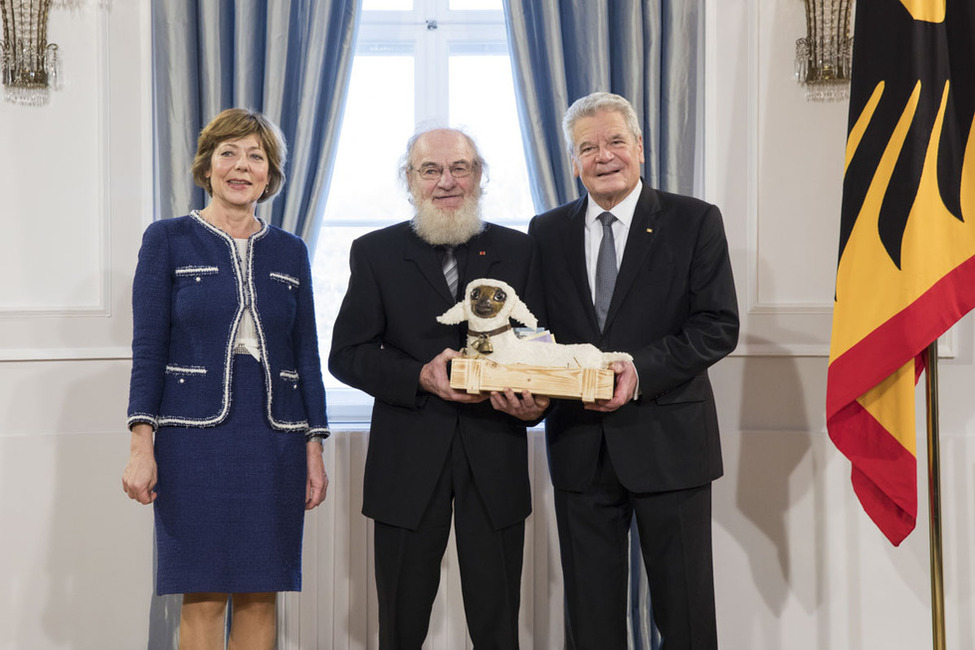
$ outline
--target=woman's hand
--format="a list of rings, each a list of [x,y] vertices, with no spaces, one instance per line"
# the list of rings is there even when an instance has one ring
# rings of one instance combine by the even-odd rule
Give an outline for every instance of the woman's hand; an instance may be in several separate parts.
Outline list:
[[[122,476],[123,489],[130,498],[144,504],[148,504],[154,501],[158,495],[153,491],[157,482],[157,467],[154,456],[152,427],[147,424],[137,424],[132,429],[132,433],[129,459]]]
[[[307,458],[307,475],[305,509],[310,510],[318,506],[325,500],[328,486],[328,478],[325,470],[323,456],[323,447],[321,441],[315,440],[306,442]]]

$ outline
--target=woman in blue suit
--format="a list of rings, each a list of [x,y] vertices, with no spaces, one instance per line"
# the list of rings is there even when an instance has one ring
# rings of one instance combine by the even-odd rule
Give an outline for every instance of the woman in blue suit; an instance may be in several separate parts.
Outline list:
[[[158,565],[155,586],[158,594],[183,594],[180,628],[181,649],[223,648],[225,611],[229,594],[233,609],[230,640],[232,648],[274,648],[277,591],[300,591],[303,514],[323,501],[328,483],[322,458],[322,440],[329,434],[314,315],[310,268],[306,247],[300,239],[265,222],[255,215],[256,205],[274,196],[283,185],[286,145],[278,127],[261,113],[228,108],[202,129],[193,166],[194,180],[212,196],[208,206],[183,217],[153,222],[144,235],[133,287],[133,359],[128,414],[132,451],[123,475],[123,488],[132,499],[154,506]]]

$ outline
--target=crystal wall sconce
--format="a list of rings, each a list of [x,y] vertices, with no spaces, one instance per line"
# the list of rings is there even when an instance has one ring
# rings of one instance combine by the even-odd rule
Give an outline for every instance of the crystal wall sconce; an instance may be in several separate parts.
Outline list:
[[[805,85],[807,99],[815,101],[836,101],[848,98],[852,55],[851,19],[853,0],[804,0],[806,17],[807,36],[796,41],[795,75],[798,82]]]
[[[24,105],[39,106],[47,103],[50,89],[59,89],[59,64],[58,45],[47,42],[48,13],[51,6],[51,0],[0,0],[0,12],[2,16],[3,30],[0,42],[0,73],[7,101]]]

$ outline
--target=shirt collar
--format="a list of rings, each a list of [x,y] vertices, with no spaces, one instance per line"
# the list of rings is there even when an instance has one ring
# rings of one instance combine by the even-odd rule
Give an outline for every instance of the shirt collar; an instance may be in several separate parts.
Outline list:
[[[627,229],[629,229],[643,186],[642,179],[640,179],[632,191],[618,204],[608,211],[616,217],[623,225]],[[607,211],[602,208],[594,201],[590,199],[587,202],[587,208],[585,220],[587,229],[591,227],[596,221],[599,215]]]

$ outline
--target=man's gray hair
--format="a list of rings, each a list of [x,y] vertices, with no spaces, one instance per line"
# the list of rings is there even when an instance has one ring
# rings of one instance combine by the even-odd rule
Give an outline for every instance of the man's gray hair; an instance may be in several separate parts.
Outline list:
[[[400,158],[399,177],[408,192],[410,188],[409,179],[409,172],[412,168],[413,157],[415,146],[420,137],[432,131],[442,130],[456,132],[465,138],[473,153],[474,158],[473,162],[477,168],[480,175],[480,181],[482,192],[488,179],[488,165],[481,155],[474,139],[462,129],[455,127],[434,126],[420,129],[408,140],[405,154]]]
[[[601,111],[614,111],[621,114],[635,139],[641,137],[642,131],[639,120],[633,107],[629,101],[620,95],[607,92],[595,92],[578,99],[570,106],[563,117],[562,126],[567,151],[570,156],[575,155],[575,144],[573,140],[573,133],[576,122],[581,118],[590,117]]]

